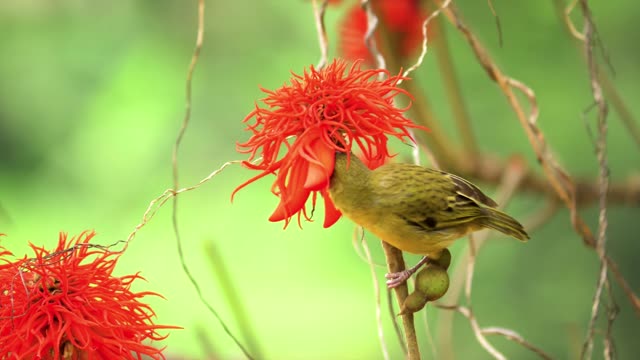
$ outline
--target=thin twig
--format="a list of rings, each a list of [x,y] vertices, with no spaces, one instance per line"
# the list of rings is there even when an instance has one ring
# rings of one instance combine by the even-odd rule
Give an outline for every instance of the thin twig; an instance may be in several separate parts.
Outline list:
[[[503,45],[503,36],[501,24],[500,19],[495,9],[492,1],[491,0],[487,0],[488,5],[495,20],[496,27],[498,34],[499,46],[502,47]]]
[[[235,343],[241,350],[247,358],[252,359],[252,357],[238,339],[231,331],[218,313],[209,302],[205,299],[200,287],[188,267],[184,254],[182,243],[178,226],[177,205],[177,196],[179,185],[179,178],[178,153],[181,142],[188,126],[191,114],[192,100],[192,81],[194,72],[196,68],[203,43],[204,35],[204,24],[205,4],[205,0],[198,0],[198,21],[196,42],[189,67],[186,80],[185,111],[184,117],[173,148],[172,157],[173,183],[173,190],[172,194],[173,202],[172,221],[179,259],[184,272],[195,289],[200,300],[214,316],[223,328],[225,332]]]
[[[458,28],[474,52],[479,62],[492,80],[496,82],[503,92],[523,127],[547,179],[548,183],[569,210],[572,224],[576,233],[580,235],[586,245],[593,248],[597,247],[596,239],[578,212],[578,200],[576,184],[562,167],[555,161],[543,135],[537,124],[537,106],[533,92],[523,84],[515,81],[503,74],[476,37],[464,24],[454,7],[445,8],[445,14],[452,24]],[[523,92],[528,98],[532,111],[527,115],[512,89],[517,89]],[[636,311],[640,312],[635,294],[625,291],[629,297]],[[599,185],[595,192],[600,200],[602,192]],[[626,282],[620,281],[621,277],[615,277],[625,289]]]
[[[407,346],[407,360],[417,360],[421,359],[420,354],[417,337],[415,330],[414,318],[413,313],[409,313],[401,315],[405,335],[405,339]],[[382,242],[383,247],[387,261],[388,267],[388,271],[392,273],[400,272],[406,269],[402,253],[402,251],[383,241]],[[408,290],[406,282],[395,288],[396,298],[399,304],[403,304],[408,295]]]
[[[597,72],[606,98],[610,101],[613,108],[619,116],[624,126],[628,129],[627,133],[631,136],[636,145],[640,148],[640,128],[638,120],[634,117],[617,89],[613,84],[613,82],[607,73],[598,69]],[[563,0],[553,0],[560,22],[564,24],[567,31],[576,41],[582,55],[587,55],[583,50],[584,42],[584,34],[577,31],[572,21],[568,15],[576,5],[578,0],[573,0],[571,4],[565,8]],[[594,66],[599,67],[597,63]]]
[[[367,48],[375,60],[377,68],[381,69],[385,69],[387,68],[385,59],[381,52],[379,51],[375,36],[375,33],[378,27],[379,21],[378,17],[373,10],[371,2],[368,0],[361,0],[361,7],[365,10],[367,18],[367,29],[364,36],[364,41]],[[398,85],[400,84],[402,80],[398,81]],[[380,75],[383,76],[382,72]]]
[[[499,360],[506,360],[506,357],[499,351],[492,346],[488,341],[484,335],[471,309],[467,307],[463,306],[455,305],[448,305],[436,304],[434,305],[442,309],[451,310],[457,311],[468,319],[475,336],[479,343],[494,359]]]
[[[570,32],[574,37],[582,42],[586,41],[585,40],[585,37],[583,33],[579,32],[574,25],[572,19],[571,21],[570,15],[573,10],[577,4],[578,0],[572,0],[567,6],[565,9],[564,14],[565,22]]]
[[[622,98],[616,87],[612,83],[611,79],[603,72],[598,72],[600,81],[604,91],[606,98],[610,100],[612,107],[618,115],[626,128],[628,133],[640,150],[640,127],[636,118],[632,115],[630,110]]]
[[[376,317],[378,337],[384,359],[386,360],[390,359],[389,354],[384,336],[383,324],[382,319],[381,299],[379,282],[376,274],[374,261],[364,235],[364,229],[358,225],[354,230],[354,241],[360,241],[362,247],[366,256],[372,278],[373,279],[374,293],[376,305]]]
[[[320,47],[321,57],[318,63],[317,67],[318,71],[328,64],[328,38],[324,21],[324,17],[328,2],[328,0],[322,0],[321,4],[318,6],[317,0],[312,0],[314,16],[319,43]]]
[[[445,2],[437,9],[428,16],[424,21],[422,25],[422,36],[423,34],[422,48],[421,52],[416,61],[415,64],[410,67],[403,73],[403,77],[407,77],[414,71],[421,66],[427,54],[428,50],[428,38],[427,29],[430,22],[436,17],[446,8],[451,4],[451,0],[445,0]]]
[[[451,277],[451,284],[447,296],[447,298],[455,302],[459,299],[461,294],[464,289],[468,306],[471,306],[471,296],[472,282],[474,271],[474,266],[477,253],[487,240],[491,232],[484,230],[473,236],[469,236],[469,244],[463,251],[460,257],[461,259],[453,269],[453,273]],[[496,198],[498,203],[503,207],[507,205],[521,184],[527,172],[522,159],[513,157],[502,177]],[[437,332],[440,336],[439,340],[441,348],[449,352],[441,353],[444,359],[453,357],[452,344],[452,334],[453,314],[449,313],[443,313],[439,319]]]
[[[607,327],[604,342],[604,356],[606,360],[616,359],[616,350],[613,341],[612,336],[612,330],[613,324],[620,310],[615,300],[610,282],[605,283],[608,296],[608,298],[610,301],[607,305]]]
[[[438,18],[435,22],[437,29],[438,36],[434,41],[435,52],[450,108],[457,126],[458,130],[462,137],[463,149],[468,156],[463,157],[468,164],[472,164],[464,166],[471,166],[478,163],[474,160],[479,152],[477,142],[473,130],[469,113],[463,97],[461,88],[454,66],[454,60],[449,48],[449,44],[446,32],[446,28],[442,19]]]
[[[549,360],[553,358],[541,349],[535,346],[524,339],[521,335],[516,332],[512,330],[499,327],[488,327],[481,330],[483,334],[488,335],[500,335],[516,343],[517,343],[539,355],[542,359]]]
[[[581,355],[581,359],[590,359],[592,353],[595,324],[599,314],[601,295],[607,280],[608,267],[606,258],[607,229],[608,225],[607,214],[607,197],[609,182],[609,171],[607,155],[607,121],[608,107],[603,96],[602,88],[599,81],[598,70],[593,50],[597,31],[595,27],[587,0],[580,0],[580,6],[584,20],[584,50],[589,73],[592,94],[597,110],[598,135],[595,144],[599,167],[599,208],[598,235],[595,248],[600,260],[601,266],[593,301],[591,315],[588,329],[583,346]],[[605,345],[605,358],[607,355],[607,349],[613,348],[609,334],[604,337]]]
[[[372,8],[372,3],[368,0],[362,0],[361,4],[367,15],[367,30],[364,38],[365,44],[376,61],[377,67],[381,69],[386,69],[386,63],[384,58],[378,49],[374,35],[379,21]],[[414,318],[412,313],[401,315],[403,323],[408,360],[420,360],[420,355],[417,337],[415,330]],[[403,256],[400,250],[382,241],[383,248],[385,253],[388,268],[391,273],[403,271],[405,267]],[[396,297],[398,304],[402,304],[408,295],[408,291],[406,283],[395,288]]]
[[[137,232],[150,222],[160,208],[164,206],[167,201],[183,193],[197,189],[212,179],[227,167],[232,164],[238,164],[242,163],[242,160],[233,160],[225,163],[194,185],[177,190],[171,189],[166,189],[162,194],[151,201],[144,213],[141,221],[128,236],[122,251],[126,250],[130,242],[134,239],[137,234]],[[261,160],[261,158],[258,159],[253,161],[254,162]]]

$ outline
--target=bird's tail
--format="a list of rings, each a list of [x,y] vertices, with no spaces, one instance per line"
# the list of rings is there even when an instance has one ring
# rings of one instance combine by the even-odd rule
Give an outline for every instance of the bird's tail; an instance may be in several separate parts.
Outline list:
[[[510,216],[496,209],[490,208],[484,208],[488,216],[482,218],[482,226],[493,229],[524,242],[528,240],[529,236],[522,225],[516,220]]]

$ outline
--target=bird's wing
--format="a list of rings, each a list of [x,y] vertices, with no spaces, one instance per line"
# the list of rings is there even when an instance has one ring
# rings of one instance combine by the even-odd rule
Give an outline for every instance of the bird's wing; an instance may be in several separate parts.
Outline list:
[[[379,206],[384,209],[389,209],[390,215],[399,217],[409,224],[426,231],[439,231],[465,224],[477,218],[482,212],[481,204],[488,206],[495,206],[495,202],[485,195],[475,186],[469,182],[457,176],[443,172],[409,164],[389,164],[375,171],[371,179],[374,183],[374,190],[380,194],[376,198]]]
[[[455,183],[456,187],[456,192],[460,195],[481,204],[485,205],[489,207],[496,207],[498,204],[494,200],[490,198],[486,195],[478,188],[473,184],[466,180],[456,175],[446,173],[442,172],[444,174],[448,175],[451,180]]]

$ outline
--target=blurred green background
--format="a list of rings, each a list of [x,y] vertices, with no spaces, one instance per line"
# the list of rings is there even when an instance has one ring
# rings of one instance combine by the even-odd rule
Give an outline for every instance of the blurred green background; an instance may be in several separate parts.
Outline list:
[[[94,228],[102,245],[126,238],[140,220],[149,202],[171,186],[171,149],[184,113],[185,77],[196,35],[196,1],[127,1],[34,0],[0,2],[0,233],[8,234],[1,244],[22,256],[28,243],[54,245],[60,230],[74,234]],[[265,359],[381,359],[377,336],[374,292],[368,266],[358,257],[351,243],[353,224],[344,219],[328,230],[319,221],[282,229],[282,224],[266,221],[278,202],[269,190],[271,182],[265,179],[241,191],[231,205],[230,192],[254,173],[234,165],[200,189],[180,196],[179,220],[187,259],[207,298],[239,334],[228,303],[204,253],[205,243],[213,242],[222,256],[245,307]],[[207,1],[205,43],[194,79],[192,120],[180,152],[181,185],[194,184],[226,161],[243,157],[235,151],[235,142],[248,138],[241,121],[262,95],[257,85],[273,89],[288,80],[290,70],[297,72],[320,59],[309,1],[238,1]],[[572,232],[566,210],[535,232],[527,245],[499,239],[483,247],[477,264],[473,302],[480,325],[510,327],[557,358],[577,358],[588,322],[598,267],[596,255]],[[595,178],[598,166],[580,113],[592,103],[584,60],[556,17],[553,1],[493,1],[502,23],[504,46],[500,48],[494,21],[485,1],[459,0],[458,7],[505,72],[535,89],[541,110],[540,125],[560,162],[574,175]],[[167,300],[151,299],[160,323],[184,326],[166,339],[167,355],[190,360],[206,357],[196,328],[204,328],[219,359],[243,357],[199,300],[179,265],[168,205],[140,232],[118,265],[119,274],[141,271],[149,283],[137,283],[137,289],[161,292]],[[460,36],[449,27],[450,44],[481,148],[505,156],[521,154],[539,171],[523,131],[499,90],[487,77]],[[599,2],[592,5],[601,36],[615,68],[614,82],[634,114],[639,115],[640,49],[634,44],[640,8],[633,2]],[[637,258],[640,254],[638,205],[610,207],[609,250],[636,292],[640,289]],[[613,110],[610,115],[609,149],[612,180],[621,182],[640,171],[640,153]],[[614,330],[620,359],[631,359],[639,350],[640,321],[615,285],[620,311]],[[489,359],[474,339],[467,320],[454,315],[454,350],[458,359]],[[427,56],[425,65],[413,75],[430,90],[440,119],[452,119],[440,85],[435,58]],[[531,195],[517,198],[507,211],[522,219],[543,202]],[[536,358],[531,353],[502,339],[490,339],[512,359]],[[345,5],[328,10],[327,24],[332,41]],[[402,357],[385,311],[385,335],[394,359]],[[582,211],[593,230],[597,227],[597,208]],[[436,339],[439,310],[427,310]],[[369,239],[377,263],[384,259],[377,241]],[[462,240],[451,249],[455,257],[465,245]],[[595,358],[600,358],[601,340],[597,337]],[[430,357],[427,343],[422,344],[425,357]],[[378,268],[380,281],[385,270]]]

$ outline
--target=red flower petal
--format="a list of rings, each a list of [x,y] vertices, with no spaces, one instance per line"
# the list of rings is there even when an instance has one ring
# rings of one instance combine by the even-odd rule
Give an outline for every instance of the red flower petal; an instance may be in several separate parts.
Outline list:
[[[342,214],[335,206],[333,202],[328,193],[327,189],[323,189],[321,192],[324,200],[325,212],[325,217],[323,227],[327,228],[331,226],[337,222],[340,218]]]
[[[160,295],[149,292],[132,292],[130,288],[133,281],[141,278],[138,274],[115,277],[112,272],[120,255],[88,243],[95,233],[85,232],[68,242],[65,234],[60,235],[58,246],[53,252],[31,245],[35,255],[33,259],[24,258],[13,261],[8,260],[6,251],[0,252],[2,259],[0,266],[0,358],[49,359],[61,359],[63,351],[73,359],[140,359],[143,354],[153,359],[163,359],[162,350],[148,345],[147,341],[165,339],[156,331],[175,327],[152,324],[152,319],[155,315],[151,308],[138,300],[147,295]]]
[[[271,191],[280,198],[280,203],[269,219],[273,221],[285,220],[285,228],[293,216],[297,215],[299,223],[302,217],[308,220],[305,205],[311,195],[313,205],[318,193],[326,192],[334,165],[336,151],[350,153],[354,144],[361,150],[367,162],[381,163],[390,155],[387,147],[388,135],[403,140],[410,138],[408,128],[424,128],[416,125],[402,115],[405,110],[394,107],[394,97],[407,92],[396,85],[402,76],[391,76],[386,70],[374,69],[361,70],[359,61],[348,68],[345,61],[335,61],[319,71],[312,66],[302,75],[293,74],[291,82],[274,91],[263,89],[267,96],[263,101],[265,108],[257,106],[244,120],[252,135],[246,142],[237,144],[238,152],[249,154],[249,159],[243,163],[247,168],[261,172],[237,187],[233,194],[248,184],[270,174],[276,175]],[[339,216],[330,203],[325,212],[325,224],[333,223]]]
[[[310,160],[308,174],[303,187],[309,190],[320,190],[327,187],[329,183],[329,181],[334,169],[335,159],[335,151],[319,139],[316,139],[310,144],[309,149],[315,158],[312,162]]]
[[[301,159],[297,159],[296,164],[292,166],[289,179],[289,185],[280,187],[280,194],[281,200],[276,209],[269,218],[269,221],[275,222],[284,220],[289,221],[290,217],[299,212],[304,206],[312,190],[304,189],[303,185],[307,176],[309,167],[309,163]]]
[[[373,9],[382,25],[387,32],[391,43],[395,45],[392,50],[397,51],[397,55],[404,57],[409,56],[421,47],[422,41],[422,24],[429,14],[422,9],[418,0],[377,0],[372,2]],[[363,59],[368,63],[372,63],[373,59],[365,43],[364,38],[368,28],[368,22],[366,13],[359,4],[354,4],[345,15],[340,25],[339,34],[339,48],[342,54],[346,59],[353,60]],[[431,25],[428,30],[429,38],[433,38]],[[378,33],[375,34],[379,45],[381,40]]]

